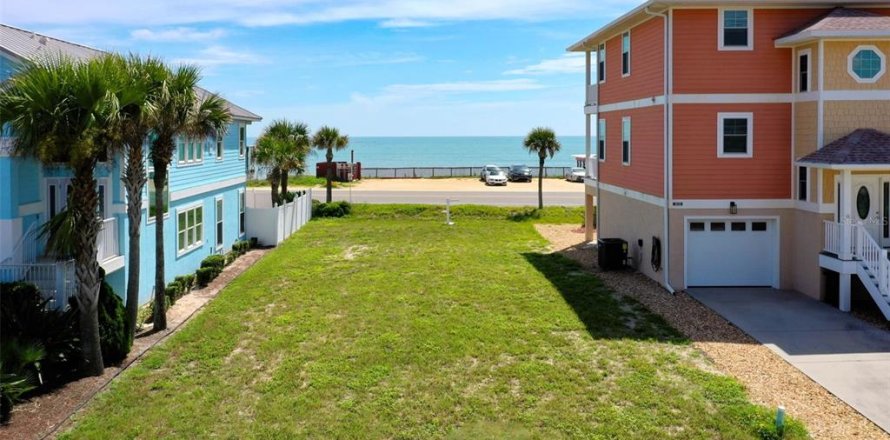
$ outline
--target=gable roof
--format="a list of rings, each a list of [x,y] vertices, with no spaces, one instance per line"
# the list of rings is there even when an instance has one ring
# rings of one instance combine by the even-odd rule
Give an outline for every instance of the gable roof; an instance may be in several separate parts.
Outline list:
[[[716,0],[647,0],[634,9],[619,17],[567,48],[571,52],[582,52],[595,50],[594,45],[604,38],[608,38],[629,27],[653,17],[671,7],[711,7],[715,9],[722,7],[780,7],[785,6],[792,7],[833,8],[844,5],[869,6],[887,6],[887,0]]]
[[[890,165],[890,134],[872,129],[858,129],[849,134],[798,160],[802,164],[850,166],[877,165]]]
[[[3,24],[0,24],[0,50],[16,58],[23,60],[34,60],[43,57],[57,57],[62,55],[79,60],[86,60],[104,55],[109,52],[70,42]],[[227,108],[234,119],[250,121],[261,121],[262,117],[239,106],[226,99]],[[198,97],[203,98],[211,93],[206,90],[197,86]]]
[[[838,38],[862,38],[885,37],[890,36],[890,16],[881,15],[859,9],[835,8],[827,14],[797,30],[777,39],[776,46],[784,46],[798,44],[812,39],[829,37]]]

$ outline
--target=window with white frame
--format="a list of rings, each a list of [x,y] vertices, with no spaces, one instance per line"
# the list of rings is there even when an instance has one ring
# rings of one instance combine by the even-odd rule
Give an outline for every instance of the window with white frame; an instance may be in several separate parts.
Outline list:
[[[599,83],[605,82],[606,78],[606,53],[605,44],[601,43],[598,47],[597,54],[597,78]]]
[[[183,164],[188,164],[203,162],[203,143],[197,140],[181,138],[177,140],[178,159],[178,163]]]
[[[606,161],[606,119],[599,119],[598,122],[597,134],[598,142],[598,148],[597,155],[600,161]]]
[[[811,50],[807,49],[798,53],[798,88],[799,92],[807,92],[811,90]]]
[[[243,190],[239,194],[239,231],[242,235],[245,231],[245,218],[246,198],[246,194]]]
[[[193,207],[177,210],[177,234],[178,252],[183,253],[197,248],[201,246],[203,238],[203,206],[198,205]]]
[[[808,201],[808,167],[798,167],[798,200],[803,201]]]
[[[753,49],[753,10],[749,9],[725,9],[720,11],[719,22],[719,49],[724,50],[749,50]]]
[[[223,199],[220,197],[215,200],[216,239],[216,247],[220,249],[223,245],[224,228],[223,217]]]
[[[753,156],[753,113],[718,113],[718,157],[732,157],[749,158]]]
[[[149,168],[148,175],[147,184],[148,222],[154,222],[156,213],[155,204],[156,187],[154,181],[154,170]],[[167,214],[169,210],[169,171],[163,190],[163,214]]]
[[[224,145],[223,138],[221,135],[217,135],[216,142],[216,159],[218,160],[222,160],[224,155]]]
[[[630,76],[630,52],[631,44],[630,31],[627,31],[622,34],[622,76]]]
[[[239,157],[243,158],[245,154],[246,146],[246,127],[242,125],[239,130]]]
[[[848,72],[858,83],[873,83],[882,77],[886,70],[886,60],[884,54],[877,47],[870,45],[859,46],[848,56]]]
[[[623,117],[622,120],[622,163],[625,165],[629,165],[631,161],[631,117]]]

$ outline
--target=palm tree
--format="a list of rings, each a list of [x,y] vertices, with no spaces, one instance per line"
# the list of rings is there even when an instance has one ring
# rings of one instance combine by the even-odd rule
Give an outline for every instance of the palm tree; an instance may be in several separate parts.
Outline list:
[[[314,135],[312,139],[312,145],[319,150],[326,150],[327,173],[326,174],[326,203],[332,202],[332,183],[334,175],[333,162],[334,150],[342,150],[348,145],[349,139],[347,135],[340,135],[339,131],[335,128],[326,126],[322,126]]]
[[[75,234],[74,256],[77,285],[75,300],[78,306],[83,356],[82,373],[90,375],[101,375],[104,369],[102,358],[98,320],[98,299],[100,283],[99,265],[97,261],[97,236],[101,226],[96,214],[99,203],[94,170],[100,159],[109,155],[109,147],[120,144],[115,137],[119,132],[120,108],[127,106],[127,91],[114,84],[116,60],[109,56],[79,63],[63,57],[45,59],[28,64],[0,88],[0,125],[8,124],[15,135],[14,148],[15,154],[33,157],[46,164],[63,163],[73,172],[70,197],[74,202],[68,208]]]
[[[134,338],[139,304],[139,291],[141,248],[140,244],[142,217],[142,193],[147,180],[145,164],[145,144],[152,127],[152,121],[155,115],[155,100],[160,92],[167,70],[162,61],[154,57],[142,58],[135,56],[122,60],[121,69],[126,87],[135,94],[132,104],[122,110],[123,116],[121,123],[121,138],[124,146],[125,158],[122,180],[127,197],[128,232],[129,240],[126,303],[127,322],[130,340]]]
[[[545,127],[537,127],[530,131],[524,141],[524,146],[530,153],[538,155],[539,161],[538,200],[538,208],[543,210],[543,189],[544,167],[545,160],[548,156],[551,158],[560,150],[561,145],[553,130]]]
[[[217,95],[196,88],[201,76],[198,67],[185,65],[166,72],[155,100],[154,116],[151,120],[154,138],[151,144],[150,159],[154,168],[153,183],[157,189],[153,203],[155,215],[155,289],[153,327],[155,331],[166,329],[165,286],[164,225],[163,218],[165,211],[165,189],[168,179],[168,169],[176,148],[175,139],[179,136],[195,138],[217,137],[224,134],[231,118],[225,101]]]
[[[280,204],[283,196],[287,191],[288,177],[293,170],[302,169],[306,158],[310,150],[310,141],[307,125],[299,122],[291,122],[283,119],[274,121],[267,127],[258,139],[254,154],[256,161],[269,167],[268,179],[272,188],[272,205]],[[281,189],[281,196],[279,196],[279,185]]]

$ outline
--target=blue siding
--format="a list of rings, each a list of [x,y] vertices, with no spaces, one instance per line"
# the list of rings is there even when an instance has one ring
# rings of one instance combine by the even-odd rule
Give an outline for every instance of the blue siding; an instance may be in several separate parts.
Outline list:
[[[204,143],[203,156],[203,161],[195,164],[178,164],[178,154],[175,155],[171,168],[170,175],[171,190],[174,192],[207,184],[237,178],[246,178],[246,166],[245,157],[239,157],[239,126],[244,124],[236,121],[230,125],[223,139],[224,148],[222,161],[216,158],[216,139],[206,139]]]

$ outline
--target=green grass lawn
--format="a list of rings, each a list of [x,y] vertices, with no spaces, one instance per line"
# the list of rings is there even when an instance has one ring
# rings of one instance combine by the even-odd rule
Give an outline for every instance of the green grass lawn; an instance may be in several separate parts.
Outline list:
[[[709,361],[660,319],[633,301],[615,299],[596,278],[562,256],[544,253],[546,242],[535,232],[528,216],[508,216],[509,210],[461,208],[451,228],[423,207],[357,207],[352,218],[316,220],[232,283],[188,326],[123,374],[80,415],[66,438],[473,438],[760,438],[771,434],[771,411],[749,403],[741,386],[733,379],[713,373]],[[786,438],[805,438],[805,430],[792,420]],[[550,210],[534,221],[558,221],[560,210]]]

